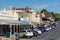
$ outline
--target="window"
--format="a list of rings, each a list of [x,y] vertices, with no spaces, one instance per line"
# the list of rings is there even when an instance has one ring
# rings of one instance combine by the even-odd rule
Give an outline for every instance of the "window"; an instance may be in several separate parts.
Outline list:
[[[3,12],[3,14],[8,14],[5,12]]]
[[[31,29],[31,26],[29,25],[20,25],[20,32],[21,32],[25,30]]]
[[[17,19],[20,21],[20,18]]]
[[[38,17],[37,15],[36,18]]]
[[[23,16],[22,17],[23,19]]]

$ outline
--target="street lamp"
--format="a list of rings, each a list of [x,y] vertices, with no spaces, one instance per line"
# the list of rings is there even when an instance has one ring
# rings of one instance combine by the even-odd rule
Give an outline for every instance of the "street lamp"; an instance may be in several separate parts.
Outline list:
[[[31,29],[33,29],[32,23],[30,21]]]

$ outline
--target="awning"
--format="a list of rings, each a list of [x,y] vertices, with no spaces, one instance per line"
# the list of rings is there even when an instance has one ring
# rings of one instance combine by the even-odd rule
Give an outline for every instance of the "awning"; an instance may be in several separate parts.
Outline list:
[[[16,20],[10,20],[4,19],[0,19],[0,24],[24,24],[26,23]]]
[[[39,24],[37,22],[33,22],[28,20],[19,20],[21,21],[15,20],[10,20],[4,19],[0,19],[0,24],[33,24],[31,25],[35,24]]]
[[[19,20],[22,22],[26,24],[33,24],[31,25],[35,24],[37,24],[39,23],[27,20]]]

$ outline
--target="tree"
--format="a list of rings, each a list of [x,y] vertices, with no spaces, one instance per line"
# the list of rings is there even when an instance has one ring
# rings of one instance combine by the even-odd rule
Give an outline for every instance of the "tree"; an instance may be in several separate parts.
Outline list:
[[[42,9],[40,13],[44,13],[45,14],[49,13],[46,9]]]
[[[54,12],[50,12],[48,13],[52,14],[53,18],[55,14]]]

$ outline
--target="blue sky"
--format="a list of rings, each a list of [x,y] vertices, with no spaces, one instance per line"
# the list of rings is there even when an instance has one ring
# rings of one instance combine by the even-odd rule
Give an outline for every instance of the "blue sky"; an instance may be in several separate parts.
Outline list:
[[[52,12],[60,13],[60,0],[0,0],[0,9],[6,7],[6,8],[17,7],[18,8],[19,7],[20,8],[27,7],[27,6],[35,10],[41,11],[44,7],[45,8],[49,11],[54,11]]]

